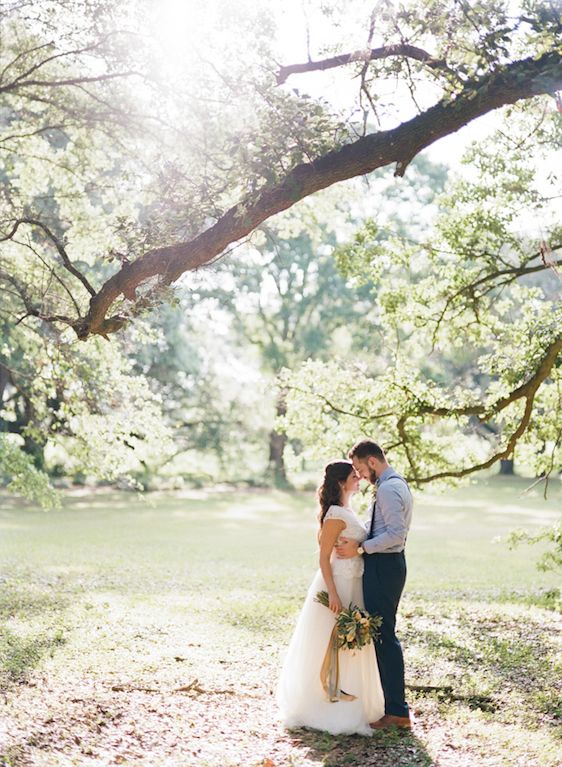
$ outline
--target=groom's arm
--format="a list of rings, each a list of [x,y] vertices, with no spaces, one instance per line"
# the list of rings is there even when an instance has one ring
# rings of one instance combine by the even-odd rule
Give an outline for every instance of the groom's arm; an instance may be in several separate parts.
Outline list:
[[[345,559],[355,557],[360,553],[364,554],[363,543],[354,539],[350,539],[342,535],[338,540],[335,550],[338,558]],[[367,535],[371,526],[370,517],[364,524]],[[374,514],[374,508],[371,506],[371,514]]]
[[[362,546],[367,554],[379,553],[398,546],[404,547],[407,533],[406,510],[405,500],[398,488],[389,482],[380,485],[377,495],[377,507],[385,526],[385,531],[363,542]]]

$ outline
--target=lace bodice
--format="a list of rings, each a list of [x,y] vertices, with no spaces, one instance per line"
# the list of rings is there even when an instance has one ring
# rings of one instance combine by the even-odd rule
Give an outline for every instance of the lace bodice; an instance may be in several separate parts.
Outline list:
[[[334,519],[342,520],[346,525],[340,535],[347,538],[362,542],[367,536],[367,532],[363,524],[352,510],[345,507],[332,505],[328,510],[323,520]],[[362,557],[358,556],[346,559],[339,559],[333,550],[330,560],[334,576],[360,577],[363,573],[364,566]]]

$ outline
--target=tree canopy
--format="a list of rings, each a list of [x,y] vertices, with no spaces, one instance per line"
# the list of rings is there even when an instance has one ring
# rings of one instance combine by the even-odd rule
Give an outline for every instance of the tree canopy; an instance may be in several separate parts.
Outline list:
[[[16,0],[2,4],[3,45],[0,54],[0,281],[2,319],[11,339],[3,355],[4,375],[9,374],[10,356],[46,343],[122,338],[132,320],[173,299],[175,288],[196,285],[195,273],[227,255],[233,264],[249,238],[263,235],[265,221],[329,187],[388,167],[406,186],[414,158],[439,140],[500,109],[505,126],[489,146],[473,148],[466,161],[474,175],[445,191],[436,223],[404,220],[389,232],[371,219],[343,246],[334,242],[336,258],[348,281],[373,285],[371,296],[386,354],[360,370],[314,360],[282,384],[334,415],[351,395],[357,399],[351,413],[340,412],[334,436],[344,439],[354,429],[381,428],[386,444],[395,448],[410,477],[419,482],[468,473],[508,455],[525,434],[538,470],[547,471],[558,461],[559,425],[555,418],[532,419],[537,412],[551,413],[559,397],[560,324],[555,289],[561,228],[536,180],[536,157],[547,154],[561,140],[558,91],[562,86],[562,21],[557,3],[529,0],[516,6],[499,0],[432,0],[428,2],[310,2],[305,13],[271,3],[246,5],[229,0],[189,5],[189,15],[176,18],[181,4],[134,0],[115,4],[99,0]],[[316,432],[299,421],[291,402],[285,428],[304,444]],[[544,235],[538,243],[519,225],[522,214],[544,219]],[[100,377],[93,373],[100,397],[110,368],[92,347],[81,354],[100,361]],[[451,452],[458,428],[484,439],[489,449],[461,443]],[[140,382],[128,389],[129,363],[113,359],[123,381],[121,405]],[[307,251],[294,243],[283,257],[298,264]],[[444,376],[453,369],[463,376],[454,390],[443,386]],[[459,349],[470,350],[470,363],[463,373]],[[16,398],[23,419],[30,391]]]
[[[134,154],[141,142],[153,145],[142,159],[152,158],[143,178],[150,212],[137,210],[118,269],[93,282],[76,263],[76,212],[59,210],[47,217],[36,199],[55,178],[34,179],[25,201],[10,195],[2,215],[5,238],[13,241],[24,229],[41,242],[47,270],[67,279],[71,304],[37,293],[6,269],[27,314],[71,326],[81,339],[94,334],[109,335],[150,304],[162,288],[175,282],[182,274],[207,265],[273,215],[327,186],[392,164],[402,176],[414,156],[433,143],[494,109],[561,88],[560,13],[553,3],[526,2],[514,18],[506,2],[467,3],[461,0],[414,3],[354,3],[352,7],[317,5],[316,15],[328,14],[332,28],[343,32],[341,41],[330,41],[338,54],[327,61],[315,53],[306,65],[278,64],[266,5],[241,17],[230,3],[218,4],[207,17],[214,34],[203,52],[196,48],[176,75],[165,80],[166,54],[146,36],[154,6],[144,3],[105,4],[46,0],[37,4],[7,3],[0,90],[5,128],[2,140],[5,171],[20,190],[24,171],[18,161],[30,151],[63,174],[66,195],[70,176],[81,204],[95,205],[88,185],[102,183],[119,196],[125,189],[111,177],[131,161],[137,179],[143,174]],[[364,111],[364,120],[335,114],[342,109],[289,88],[302,72],[344,66]],[[97,253],[87,253],[87,260],[112,256],[107,237]],[[236,62],[237,38],[243,34],[245,57]],[[404,87],[410,92],[409,103],[396,110],[395,97],[405,100]],[[140,81],[133,99],[127,90],[133,81]],[[394,84],[388,103],[379,95]],[[166,205],[159,205],[158,190],[166,195]],[[353,22],[346,29],[345,16],[351,13]],[[193,25],[204,21],[196,14]],[[177,146],[167,154],[168,143]]]
[[[538,153],[559,143],[561,127],[558,116],[539,115],[540,123],[530,130],[529,115],[512,113],[506,118],[520,145],[506,160],[513,137],[502,128],[486,146],[471,147],[464,160],[477,172],[471,181],[459,177],[438,200],[440,214],[423,240],[407,230],[389,235],[369,220],[337,254],[340,265],[348,274],[375,282],[382,332],[387,341],[383,355],[371,366],[310,363],[297,371],[286,371],[284,380],[290,391],[286,421],[288,432],[316,451],[322,442],[334,450],[339,442],[349,443],[358,432],[367,435],[375,431],[413,481],[419,484],[471,474],[513,454],[517,444],[521,462],[537,474],[549,475],[562,464],[562,395],[560,371],[562,313],[560,304],[562,231],[558,212],[547,193],[539,191],[533,168]],[[526,232],[534,218],[550,233],[550,243],[534,241]],[[556,171],[545,188],[559,189],[559,177]]]

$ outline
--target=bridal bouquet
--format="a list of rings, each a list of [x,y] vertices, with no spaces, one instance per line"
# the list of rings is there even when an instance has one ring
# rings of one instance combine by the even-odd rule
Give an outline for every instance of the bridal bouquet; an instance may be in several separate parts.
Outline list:
[[[379,629],[383,619],[379,616],[373,616],[355,605],[351,604],[339,613],[336,622],[335,629],[337,641],[337,647],[352,650],[361,648],[377,638]],[[314,600],[325,606],[329,607],[329,597],[327,591],[319,591]]]

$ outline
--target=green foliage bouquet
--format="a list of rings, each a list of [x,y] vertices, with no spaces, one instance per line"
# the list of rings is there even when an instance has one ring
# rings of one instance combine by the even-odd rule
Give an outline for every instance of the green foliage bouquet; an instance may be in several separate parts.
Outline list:
[[[359,649],[378,638],[380,627],[382,623],[382,617],[370,615],[367,611],[363,610],[356,605],[351,604],[346,608],[342,609],[337,618],[336,627],[337,647],[352,650]],[[327,591],[319,591],[314,600],[325,606],[329,607],[329,597]]]

